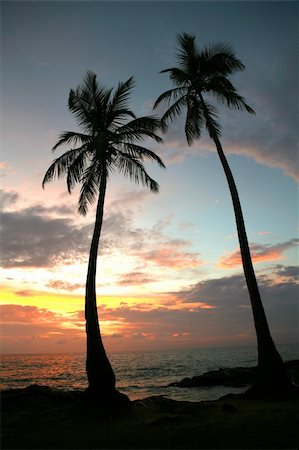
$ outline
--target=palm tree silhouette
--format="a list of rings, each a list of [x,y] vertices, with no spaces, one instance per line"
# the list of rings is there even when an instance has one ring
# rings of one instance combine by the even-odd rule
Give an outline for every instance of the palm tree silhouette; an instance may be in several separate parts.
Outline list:
[[[89,206],[97,200],[95,223],[90,249],[85,294],[85,311],[87,342],[87,350],[86,367],[88,382],[88,388],[87,392],[98,398],[110,400],[118,393],[115,388],[115,376],[103,345],[99,324],[96,299],[96,277],[97,255],[103,219],[104,205],[107,183],[110,173],[117,170],[126,177],[149,188],[152,192],[158,192],[160,186],[147,173],[143,164],[144,160],[151,160],[157,162],[159,166],[165,168],[161,159],[152,151],[140,145],[140,141],[150,138],[157,142],[163,141],[156,133],[160,123],[158,119],[153,116],[142,117],[138,118],[128,107],[128,102],[134,83],[133,76],[124,83],[120,83],[116,89],[108,89],[99,84],[94,73],[88,71],[85,80],[76,89],[70,91],[68,103],[69,110],[75,115],[79,126],[83,129],[83,133],[67,131],[60,134],[58,141],[53,148],[53,152],[62,145],[76,146],[54,160],[44,176],[42,186],[56,178],[66,175],[67,188],[70,194],[77,183],[82,184],[78,204],[78,212],[85,216]]]
[[[206,128],[216,147],[228,184],[232,199],[239,241],[244,272],[251,301],[258,346],[258,376],[251,390],[252,393],[270,393],[287,390],[292,387],[285,371],[282,359],[276,348],[271,336],[259,291],[254,271],[239,197],[232,173],[220,143],[221,129],[216,108],[205,97],[210,96],[231,108],[254,114],[253,110],[238,93],[229,79],[230,75],[245,68],[241,61],[237,58],[229,45],[221,43],[212,44],[199,50],[195,43],[195,36],[186,33],[178,34],[178,66],[161,71],[161,73],[168,73],[174,87],[160,95],[154,105],[154,109],[162,102],[166,103],[168,107],[161,120],[161,129],[166,132],[170,123],[181,114],[182,110],[186,108],[185,133],[188,144],[191,145],[196,138],[200,139],[203,128]]]

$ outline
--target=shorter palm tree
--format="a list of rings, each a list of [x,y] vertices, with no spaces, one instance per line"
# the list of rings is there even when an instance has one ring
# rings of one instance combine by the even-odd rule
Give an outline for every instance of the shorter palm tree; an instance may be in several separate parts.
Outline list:
[[[111,400],[117,393],[115,386],[115,376],[103,345],[99,324],[96,297],[96,279],[97,257],[103,219],[107,182],[111,173],[117,170],[126,177],[149,188],[153,192],[158,192],[159,188],[158,183],[149,176],[144,167],[144,160],[155,161],[160,167],[165,168],[163,162],[153,151],[140,145],[140,141],[147,139],[152,139],[157,142],[162,142],[161,138],[156,133],[160,124],[159,120],[153,116],[137,118],[127,105],[134,84],[133,76],[124,83],[120,83],[115,90],[106,88],[98,83],[94,73],[88,72],[82,84],[75,90],[70,90],[68,105],[70,111],[74,114],[83,133],[67,131],[62,133],[52,151],[63,145],[75,146],[53,161],[46,173],[42,183],[43,187],[48,182],[65,175],[69,194],[77,183],[82,184],[78,204],[78,212],[85,216],[89,206],[97,200],[95,223],[90,249],[85,294],[85,311],[87,342],[87,349],[86,368],[88,380],[88,392],[97,398]]]
[[[232,198],[244,272],[251,301],[258,344],[258,362],[259,374],[251,392],[273,393],[284,392],[292,390],[292,386],[286,374],[282,359],[275,346],[270,333],[265,313],[261,299],[251,257],[240,200],[234,179],[220,141],[221,129],[216,108],[211,104],[207,97],[212,97],[231,108],[239,110],[244,110],[252,114],[253,110],[238,93],[229,79],[230,75],[245,68],[241,61],[237,58],[229,45],[220,43],[207,46],[200,50],[195,46],[195,37],[186,33],[178,35],[178,66],[161,71],[168,73],[175,87],[160,95],[156,101],[154,107],[155,109],[162,101],[169,105],[161,120],[161,125],[164,132],[168,129],[169,123],[179,116],[182,111],[186,109],[185,133],[188,144],[191,145],[195,139],[200,139],[203,130],[205,127],[214,143],[224,171]]]

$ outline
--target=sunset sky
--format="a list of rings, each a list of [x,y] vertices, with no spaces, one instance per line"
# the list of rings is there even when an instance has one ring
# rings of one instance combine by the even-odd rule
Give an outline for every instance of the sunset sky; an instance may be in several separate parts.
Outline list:
[[[69,90],[81,83],[88,69],[94,71],[103,85],[112,87],[134,75],[136,83],[130,104],[137,115],[152,114],[152,106],[157,97],[171,86],[168,76],[158,72],[175,64],[176,36],[183,31],[196,35],[198,46],[213,42],[229,42],[247,68],[232,79],[255,112],[255,116],[219,107],[223,131],[222,142],[238,186],[258,281],[273,338],[278,343],[296,342],[298,334],[298,160],[298,3],[285,1],[250,2],[152,1],[66,1],[1,1],[1,121],[2,141],[0,159],[1,181],[1,274],[0,317],[1,351],[5,353],[74,352],[85,351],[84,309],[84,289],[90,240],[93,228],[94,208],[83,219],[77,212],[78,190],[70,196],[66,191],[64,180],[41,187],[42,179],[54,156],[51,151],[61,130],[79,130],[67,106]],[[170,127],[163,144],[148,144],[164,161],[167,167],[165,171],[151,164],[147,165],[148,173],[160,183],[160,194],[153,194],[116,175],[109,180],[104,223],[99,255],[97,284],[99,313],[105,345],[108,351],[240,345],[255,344],[252,314],[241,265],[231,199],[219,160],[207,135],[189,148],[185,140],[182,120]]]

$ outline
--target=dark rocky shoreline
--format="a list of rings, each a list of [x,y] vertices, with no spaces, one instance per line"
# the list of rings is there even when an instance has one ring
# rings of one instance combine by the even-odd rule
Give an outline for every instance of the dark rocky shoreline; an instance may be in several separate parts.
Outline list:
[[[208,371],[201,375],[190,378],[185,378],[177,382],[170,383],[167,387],[176,387],[189,388],[207,386],[245,387],[251,385],[257,373],[257,367],[237,367],[235,368],[221,368],[217,370]],[[293,360],[291,361],[285,362],[285,366],[290,378],[295,384],[299,385],[299,360]]]
[[[298,422],[298,402],[296,398],[280,399],[263,399],[251,398],[243,394],[229,394],[217,400],[194,402],[172,400],[162,396],[153,396],[141,400],[129,401],[117,406],[88,401],[84,395],[84,391],[65,391],[46,386],[32,385],[22,389],[9,389],[1,392],[1,449],[8,449],[136,449],[255,449],[294,449],[299,447]],[[234,368],[208,372],[200,376],[200,382],[219,384],[248,382],[254,374],[254,368]],[[292,380],[297,382],[299,361],[289,361],[286,365]]]

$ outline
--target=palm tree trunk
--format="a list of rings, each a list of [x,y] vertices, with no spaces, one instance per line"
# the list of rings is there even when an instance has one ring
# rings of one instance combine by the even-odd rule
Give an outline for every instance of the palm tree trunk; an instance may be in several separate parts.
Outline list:
[[[261,299],[253,266],[240,202],[238,193],[233,176],[224,153],[216,132],[212,137],[216,146],[221,163],[226,176],[232,199],[240,247],[243,268],[251,302],[258,346],[258,376],[252,388],[252,393],[276,393],[291,389],[292,385],[287,376],[282,359],[276,348],[271,336],[267,320]]]
[[[111,396],[115,390],[115,376],[112,368],[104,348],[101,336],[98,318],[96,299],[96,277],[97,255],[103,219],[104,204],[107,180],[107,175],[104,169],[101,179],[99,195],[96,212],[96,218],[90,251],[86,284],[85,307],[86,330],[87,338],[87,351],[86,368],[89,386],[88,390],[94,394],[100,395],[102,398]]]

